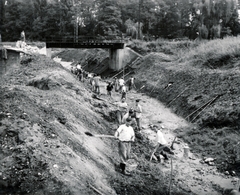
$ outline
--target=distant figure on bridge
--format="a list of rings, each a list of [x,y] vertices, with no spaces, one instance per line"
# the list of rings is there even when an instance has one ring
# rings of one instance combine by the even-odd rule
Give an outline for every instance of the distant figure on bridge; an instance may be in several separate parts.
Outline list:
[[[25,32],[23,30],[21,33],[21,41],[25,42]]]

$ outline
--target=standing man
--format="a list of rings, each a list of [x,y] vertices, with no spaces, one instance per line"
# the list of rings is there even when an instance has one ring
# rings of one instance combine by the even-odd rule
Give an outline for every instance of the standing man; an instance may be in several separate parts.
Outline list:
[[[128,80],[128,86],[129,92],[131,90],[134,85],[134,79],[136,78],[132,77]]]
[[[116,76],[115,78],[114,76],[114,80],[115,92],[118,92],[119,88],[119,81]]]
[[[79,81],[83,81],[84,83],[83,73],[83,71],[80,65],[80,68],[77,68],[77,76],[79,79]]]
[[[127,90],[125,85],[123,85],[122,88],[122,95],[121,99],[125,98],[126,100],[126,96]]]
[[[79,62],[76,67],[78,71],[79,70],[82,68]]]
[[[123,77],[119,79],[119,90],[121,94],[122,92],[122,87],[124,86],[125,82],[123,78]]]
[[[140,130],[141,130],[141,122],[142,112],[142,108],[140,104],[139,103],[140,99],[137,99],[136,102],[134,110],[135,114],[135,117],[137,125],[137,129]]]
[[[126,162],[129,158],[130,160],[131,142],[134,142],[135,138],[135,134],[133,128],[129,125],[131,125],[131,120],[132,119],[128,118],[125,124],[120,125],[116,132],[114,136],[119,139],[119,143],[118,148],[119,146],[120,165],[121,170],[123,174],[128,175],[130,175],[126,172],[125,167],[126,169]]]
[[[95,84],[95,92],[98,94],[100,94],[100,78],[101,80],[100,75],[99,77],[96,73],[93,78],[93,80]]]
[[[21,33],[21,39],[24,43],[25,41],[25,34],[24,29]]]
[[[111,82],[109,82],[106,88],[107,89],[107,93],[111,98],[111,92],[113,88],[113,83]]]
[[[126,103],[126,99],[124,98],[119,102],[114,103],[117,107],[116,116],[117,114],[117,121],[120,126],[122,124],[122,120],[123,116],[127,113],[128,108],[128,104]]]

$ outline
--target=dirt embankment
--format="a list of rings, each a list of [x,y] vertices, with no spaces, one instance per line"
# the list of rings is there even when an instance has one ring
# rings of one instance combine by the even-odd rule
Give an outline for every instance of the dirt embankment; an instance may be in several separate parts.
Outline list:
[[[110,115],[114,109],[108,102],[93,99],[89,84],[80,82],[67,70],[60,65],[41,56],[35,58],[28,64],[16,64],[1,77],[0,98],[0,135],[0,158],[0,194],[97,194],[101,193],[106,194],[168,194],[169,174],[163,174],[158,165],[149,163],[145,156],[149,154],[149,146],[147,138],[137,139],[133,147],[139,163],[137,172],[131,177],[127,177],[119,172],[117,149],[117,142],[113,140],[88,137],[84,132],[88,131],[92,133],[113,134],[116,128],[115,118]],[[172,185],[172,194],[187,194],[190,188]]]
[[[78,81],[74,75],[57,63],[42,56],[36,56],[31,62],[24,64],[15,63],[1,78],[0,97],[0,144],[0,184],[1,194],[80,194],[133,194],[169,194],[169,183],[171,175],[170,163],[161,164],[154,162],[149,162],[149,155],[152,150],[151,144],[147,138],[140,135],[133,145],[133,150],[139,166],[130,178],[119,173],[117,149],[117,142],[113,140],[88,137],[84,132],[104,134],[113,134],[117,126],[115,121],[114,108],[106,96],[106,90],[101,97],[107,101],[93,99],[88,82],[82,83]],[[172,57],[161,53],[154,53],[144,57],[142,61],[136,69],[136,84],[139,92],[144,92],[160,100],[173,110],[184,118],[210,100],[214,100],[201,110],[187,119],[199,124],[199,128],[189,127],[180,128],[173,116],[169,114],[165,116],[160,106],[154,101],[140,94],[128,93],[128,103],[133,104],[135,99],[141,96],[145,117],[143,121],[145,134],[149,133],[149,124],[158,123],[160,119],[166,127],[166,137],[172,131],[187,141],[194,153],[198,152],[208,157],[217,158],[217,163],[221,164],[220,169],[229,171],[236,170],[233,147],[238,140],[237,125],[239,104],[237,87],[239,83],[237,79],[238,69],[224,70],[212,70],[195,68],[173,62]],[[174,157],[173,183],[171,187],[172,195],[183,194],[216,194],[220,188],[215,181],[218,174],[216,170],[210,167],[201,169],[207,165],[198,162],[197,155],[183,162],[178,156]],[[179,143],[175,154],[182,155],[182,147]],[[118,100],[119,94],[115,93],[114,99]],[[70,58],[73,54],[69,52],[66,56]],[[101,90],[105,91],[105,85],[101,85]],[[169,144],[174,137],[170,137]],[[219,116],[224,116],[220,121]]]
[[[178,132],[179,137],[182,137],[191,145],[195,152],[199,152],[205,156],[211,156],[217,159],[217,164],[221,171],[239,171],[237,162],[240,158],[236,159],[236,150],[238,150],[237,144],[239,141],[240,114],[239,99],[240,92],[239,87],[240,82],[239,77],[239,65],[235,62],[233,67],[230,60],[220,63],[224,65],[219,68],[213,69],[209,66],[185,64],[178,62],[176,56],[165,48],[159,48],[167,53],[156,52],[148,45],[148,51],[143,52],[144,56],[140,62],[134,65],[133,69],[125,69],[125,74],[129,71],[133,71],[137,74],[130,74],[124,79],[128,79],[131,75],[136,78],[136,84],[139,91],[147,94],[159,100],[176,113],[190,122],[198,125],[198,128],[192,129],[187,129],[183,132]],[[132,47],[138,51],[137,46]],[[77,55],[68,54],[73,57]],[[60,55],[64,57],[64,52]],[[181,47],[176,43],[179,48]]]
[[[240,83],[239,74],[240,72],[238,67],[232,68],[211,69],[207,67],[195,67],[177,62],[172,60],[166,61],[166,55],[162,53],[152,53],[145,56],[136,73],[137,87],[142,88],[141,91],[151,96],[156,98],[172,109],[176,113],[190,122],[198,125],[198,128],[191,129],[187,129],[183,132],[176,132],[181,137],[190,144],[194,151],[201,153],[205,156],[211,156],[217,159],[217,163],[221,171],[238,170],[238,162],[236,162],[236,146],[239,141],[240,115],[240,98],[239,100],[240,92],[239,87]],[[174,59],[173,57],[169,56],[169,59]]]

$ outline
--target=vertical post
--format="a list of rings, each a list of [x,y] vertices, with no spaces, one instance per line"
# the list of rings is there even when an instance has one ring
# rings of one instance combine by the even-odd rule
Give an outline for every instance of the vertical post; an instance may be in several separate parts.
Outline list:
[[[139,4],[138,17],[138,39],[140,39],[140,8],[141,0],[139,0]]]
[[[110,69],[119,71],[120,70],[123,68],[123,63],[122,63],[124,56],[124,49],[110,49],[109,52],[109,67]]]

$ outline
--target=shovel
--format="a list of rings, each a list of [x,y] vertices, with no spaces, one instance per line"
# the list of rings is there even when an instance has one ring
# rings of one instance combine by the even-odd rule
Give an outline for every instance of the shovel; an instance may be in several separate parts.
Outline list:
[[[135,91],[137,92],[144,88],[145,86],[144,84],[142,87]]]
[[[99,137],[112,138],[116,139],[116,137],[112,135],[98,134],[93,134],[89,132],[85,132],[86,135],[93,137]]]

